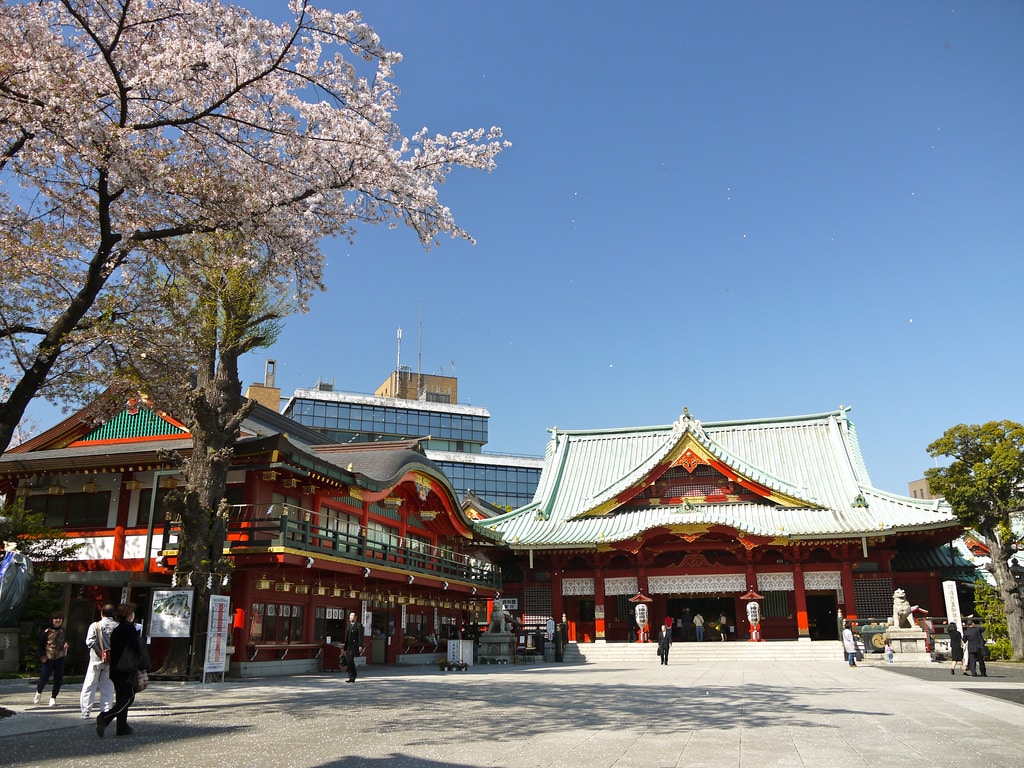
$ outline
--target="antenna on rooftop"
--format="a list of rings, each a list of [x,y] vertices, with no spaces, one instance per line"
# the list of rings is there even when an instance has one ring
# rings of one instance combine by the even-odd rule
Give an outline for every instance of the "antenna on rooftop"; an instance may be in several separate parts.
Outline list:
[[[400,326],[397,330],[397,356],[396,371],[401,370],[401,352],[402,330]]]

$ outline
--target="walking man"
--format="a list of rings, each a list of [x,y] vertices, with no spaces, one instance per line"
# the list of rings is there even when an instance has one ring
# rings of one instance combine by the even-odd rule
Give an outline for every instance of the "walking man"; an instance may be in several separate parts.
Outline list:
[[[85,645],[89,648],[89,657],[80,697],[81,719],[90,719],[97,689],[100,694],[100,711],[105,712],[111,709],[114,701],[114,687],[110,677],[109,661],[111,633],[118,623],[114,618],[115,606],[109,602],[101,608],[101,619],[91,625],[87,633]]]
[[[363,627],[354,611],[349,614],[344,646],[346,666],[348,671],[347,682],[354,683],[357,675],[355,658],[363,653]]]
[[[978,676],[979,667],[981,676],[987,676],[983,654],[985,643],[981,629],[975,623],[973,619],[967,619],[965,628],[962,634],[963,641],[966,645],[968,662],[966,675]]]

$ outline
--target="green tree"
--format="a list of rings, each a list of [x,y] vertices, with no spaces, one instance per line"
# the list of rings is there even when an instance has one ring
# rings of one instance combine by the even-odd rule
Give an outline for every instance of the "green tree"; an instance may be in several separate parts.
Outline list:
[[[989,646],[993,659],[1009,659],[1012,655],[1012,649],[1009,640],[1005,613],[1002,602],[996,589],[983,580],[978,580],[975,584],[975,615],[981,619],[986,640],[991,642]]]
[[[82,545],[69,542],[62,531],[46,527],[42,513],[26,509],[21,499],[15,499],[0,508],[0,542],[16,542],[18,551],[27,556],[33,565],[32,578],[28,592],[28,600],[21,618],[23,622],[47,623],[52,612],[62,607],[62,590],[59,584],[45,582],[45,574],[51,570],[64,570],[59,564],[71,558]],[[22,669],[32,673],[38,666],[34,637],[23,637],[20,645]]]
[[[1024,661],[1024,610],[1019,587],[1010,569],[1010,560],[1021,546],[1020,519],[1024,504],[1024,426],[1010,421],[994,421],[979,425],[957,425],[947,430],[942,437],[930,444],[927,450],[932,457],[952,458],[948,466],[929,469],[925,474],[932,491],[944,497],[964,526],[974,531],[989,550],[991,559],[989,568],[1005,614],[1007,631],[1014,661]]]
[[[244,419],[256,404],[242,396],[238,364],[244,353],[269,346],[276,340],[282,319],[295,310],[288,283],[271,279],[275,256],[235,235],[221,234],[185,238],[164,254],[167,272],[152,279],[158,282],[147,323],[124,328],[124,339],[111,345],[112,367],[122,371],[129,382],[135,382],[154,404],[181,419],[192,435],[192,452],[188,457],[172,452],[164,457],[182,470],[184,487],[171,493],[165,501],[165,515],[180,524],[176,572],[183,578],[190,574],[196,594],[196,627],[205,628],[210,595],[218,593],[222,578],[231,572],[231,563],[222,557],[227,511],[225,494],[232,453]],[[194,642],[174,643],[161,671],[166,674],[196,674],[202,671],[206,637]]]

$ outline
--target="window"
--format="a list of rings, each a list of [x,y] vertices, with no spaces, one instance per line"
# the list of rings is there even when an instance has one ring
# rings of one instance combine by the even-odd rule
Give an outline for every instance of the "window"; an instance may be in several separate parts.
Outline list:
[[[60,496],[39,495],[26,498],[25,505],[27,510],[43,514],[45,526],[56,529],[103,528],[108,527],[108,519],[111,501],[111,492],[65,494]]]
[[[440,616],[440,639],[444,640],[457,639],[458,635],[458,627],[454,617],[446,615]]]
[[[301,605],[269,603],[265,604],[253,604],[251,613],[250,634],[250,640],[254,643],[289,643],[300,642],[302,638],[302,617],[303,609]]]
[[[139,522],[147,521],[149,513],[152,494],[152,488],[143,488],[139,494],[138,517]],[[164,510],[163,506],[166,496],[170,493],[170,489],[158,488],[154,510],[154,520],[160,520],[164,519]]]
[[[764,618],[786,618],[791,615],[789,604],[789,591],[765,591],[763,604]]]
[[[595,601],[589,599],[579,600],[579,621],[595,621]]]
[[[418,641],[423,642],[429,633],[429,628],[428,617],[423,614],[407,612],[406,619],[405,633],[406,643]]]
[[[618,595],[616,599],[616,621],[629,621],[633,616],[633,606],[629,601],[628,596],[624,595]]]

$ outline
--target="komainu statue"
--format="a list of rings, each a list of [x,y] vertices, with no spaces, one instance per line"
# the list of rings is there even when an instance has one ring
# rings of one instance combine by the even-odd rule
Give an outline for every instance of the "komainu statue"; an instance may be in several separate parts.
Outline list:
[[[911,628],[916,626],[913,617],[913,608],[907,599],[905,591],[901,588],[897,588],[894,592],[893,599],[893,612],[890,620],[893,627],[898,628]]]

